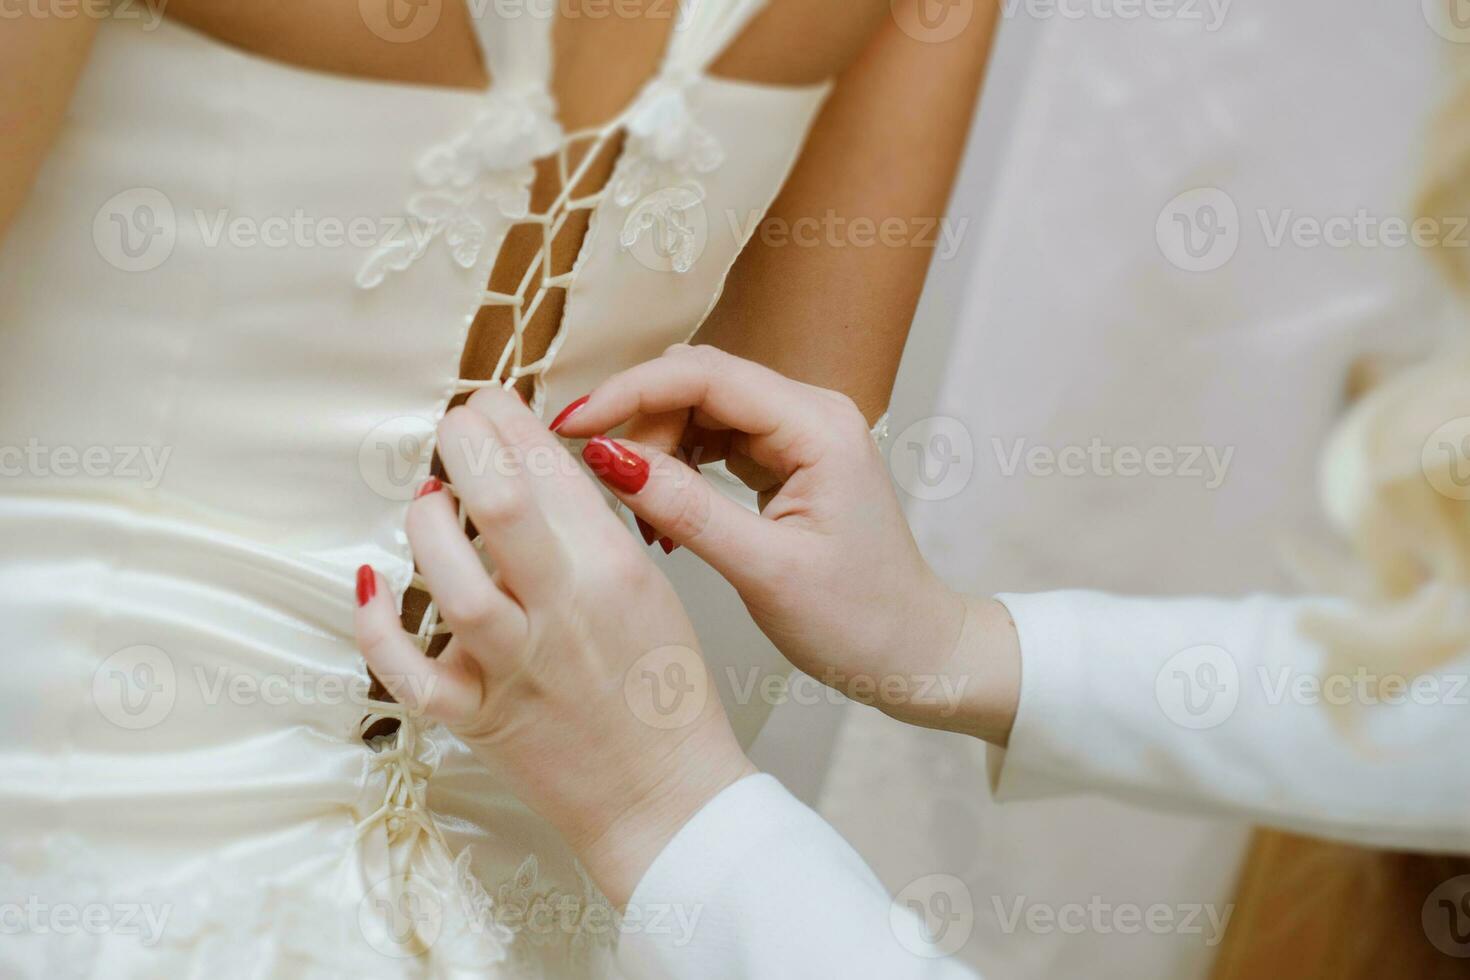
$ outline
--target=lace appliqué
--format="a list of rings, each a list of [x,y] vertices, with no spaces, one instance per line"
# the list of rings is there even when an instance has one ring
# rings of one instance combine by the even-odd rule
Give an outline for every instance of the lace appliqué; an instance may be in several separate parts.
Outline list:
[[[78,917],[100,909],[115,933],[134,936],[141,945],[157,939],[150,934],[151,920],[139,914],[147,896],[111,894],[97,874],[80,841],[73,837],[51,837],[38,849],[26,855],[16,851],[14,864],[0,860],[0,904],[13,909],[21,927],[16,938],[29,941],[38,949],[42,975],[67,980],[91,976],[101,951],[101,939],[97,932],[80,928],[61,930],[48,928],[52,908],[70,908]],[[23,955],[22,946],[7,937],[6,945],[0,945],[0,976],[22,976],[22,961],[11,957]],[[125,915],[130,921],[120,922]]]
[[[296,970],[309,965],[314,975],[381,975],[384,958],[365,944],[352,906],[345,907],[298,882],[279,882],[213,870],[192,875],[183,880],[140,885],[130,878],[124,886],[109,882],[97,871],[102,861],[81,840],[70,835],[46,838],[41,847],[13,865],[0,863],[0,900],[35,910],[36,922],[0,944],[0,976],[30,975],[69,980],[106,975],[103,957],[128,942],[186,960],[188,975],[228,980],[259,976],[262,969]],[[55,926],[57,912],[77,915],[77,926]],[[18,869],[21,864],[40,864],[39,870],[26,875]],[[39,968],[29,954],[39,954]]]
[[[370,943],[379,950],[403,948],[408,954],[433,950],[435,957],[459,967],[483,969],[506,959],[515,935],[498,921],[492,899],[470,869],[471,853],[466,847],[453,859],[446,883],[434,884],[422,872],[412,871],[375,884],[368,897],[391,912],[387,924],[361,923]],[[428,809],[427,784],[439,767],[442,755],[438,744],[407,709],[395,703],[374,703],[374,712],[361,722],[364,731],[383,718],[399,720],[399,728],[366,759],[367,777],[381,775],[384,780],[384,802],[356,825],[359,838],[380,827],[391,847],[411,848],[422,841],[443,856],[452,852]],[[407,923],[426,934],[410,937]]]
[[[360,268],[355,281],[362,289],[376,288],[392,273],[404,271],[424,256],[436,240],[444,240],[455,263],[473,269],[480,261],[491,232],[478,210],[488,202],[504,217],[518,221],[528,219],[536,160],[567,150],[568,138],[555,118],[555,104],[545,91],[523,91],[491,94],[473,124],[462,134],[425,152],[415,169],[423,188],[406,203],[410,226],[377,249]],[[625,148],[609,192],[614,204],[629,209],[618,240],[624,249],[631,249],[650,233],[654,250],[680,274],[691,270],[700,252],[693,216],[706,197],[700,177],[716,171],[726,159],[726,151],[714,134],[698,122],[687,93],[699,76],[669,74],[654,80],[617,120],[592,135],[599,144],[618,128],[626,130]]]
[[[564,139],[549,95],[540,91],[511,95],[491,93],[472,126],[455,138],[428,150],[416,165],[416,176],[426,189],[409,198],[407,213],[416,224],[383,245],[365,261],[355,280],[364,289],[376,288],[390,273],[404,271],[425,255],[434,241],[443,238],[455,263],[468,270],[478,264],[491,232],[477,212],[483,203],[490,203],[506,218],[520,220],[529,214],[535,161],[559,149]]]
[[[602,896],[582,869],[577,869],[582,885],[581,895],[541,884],[538,858],[533,854],[526,858],[515,873],[498,887],[492,905],[496,921],[521,941],[535,947],[544,947],[569,936],[568,951],[574,965],[582,965],[594,948],[612,948],[619,926],[618,916],[609,902]]]
[[[694,219],[706,196],[699,177],[717,171],[727,157],[719,140],[698,122],[689,102],[688,91],[695,80],[693,76],[664,76],[652,83],[629,110],[626,119],[627,140],[623,159],[610,192],[615,204],[630,209],[618,238],[625,251],[634,248],[645,234],[651,234],[654,253],[668,260],[676,273],[689,272],[701,252]]]
[[[427,893],[428,885],[415,873],[407,883],[406,893],[430,908],[446,901],[455,905],[433,918],[437,933],[427,945],[459,965],[485,967],[510,957],[519,962],[522,972],[528,967],[528,948],[564,944],[573,963],[581,963],[596,946],[612,947],[619,923],[614,910],[579,866],[577,871],[582,887],[580,895],[542,884],[537,855],[528,855],[514,874],[500,884],[492,897],[473,872],[468,847],[455,856],[450,874],[452,887]],[[426,801],[427,783],[437,770],[442,756],[437,743],[402,704],[374,703],[374,713],[361,723],[365,729],[384,716],[399,719],[400,727],[367,762],[369,773],[379,772],[386,776],[384,804],[358,823],[359,835],[381,825],[393,844],[413,843],[411,838],[423,833],[447,854],[448,846],[433,820]]]
[[[890,429],[890,412],[884,412],[869,432],[875,442],[880,448],[885,445],[891,434]]]
[[[652,82],[629,110],[626,119],[627,140],[622,171],[613,185],[613,200],[620,206],[630,206],[650,190],[667,186],[681,179],[697,179],[697,175],[712,173],[724,163],[726,154],[718,139],[698,122],[689,102],[688,91],[696,78],[666,76]]]

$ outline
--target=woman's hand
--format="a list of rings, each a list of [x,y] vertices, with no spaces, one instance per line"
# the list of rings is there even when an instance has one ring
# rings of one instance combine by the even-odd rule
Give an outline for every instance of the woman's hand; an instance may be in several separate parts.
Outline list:
[[[496,572],[493,576],[460,525],[450,491],[431,479],[408,511],[407,532],[419,570],[454,637],[438,659],[428,659],[401,625],[395,604],[372,569],[359,574],[358,641],[368,665],[402,704],[451,728],[529,805],[559,829],[608,898],[623,905],[655,856],[689,817],[726,786],[753,771],[738,744],[707,675],[696,636],[674,591],[565,449],[513,394],[493,387],[446,414],[438,429],[439,456]],[[630,461],[624,485],[635,486],[638,466]]]
[[[635,419],[688,417],[690,428],[707,434],[698,463],[738,454],[779,477],[757,516],[719,493],[682,462],[649,447],[629,445],[648,459],[652,477],[636,488],[604,481],[646,523],[703,558],[734,585],[761,629],[792,663],[816,679],[908,723],[966,732],[1003,744],[1013,722],[1019,690],[1019,647],[1008,615],[998,603],[964,598],[942,585],[917,550],[864,417],[846,396],[799,383],[714,348],[677,345],[659,358],[609,378],[555,425],[559,435],[588,437]]]

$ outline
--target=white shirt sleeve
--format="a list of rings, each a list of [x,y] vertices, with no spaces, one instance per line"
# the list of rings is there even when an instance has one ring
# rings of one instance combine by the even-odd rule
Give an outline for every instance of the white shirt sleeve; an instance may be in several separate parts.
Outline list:
[[[1008,750],[991,750],[991,772],[997,799],[1024,799],[1091,790],[1158,808],[1231,816],[1354,843],[1435,851],[1470,852],[1470,687],[1470,660],[1462,658],[1420,678],[1406,667],[1403,676],[1362,670],[1329,673],[1323,652],[1297,630],[1300,611],[1321,602],[1260,597],[1241,600],[1129,599],[1083,592],[998,596],[1016,621],[1022,654],[1021,698]]]
[[[618,956],[620,968],[630,977],[647,980],[808,980],[819,976],[853,980],[976,980],[976,975],[943,955],[952,909],[935,895],[918,895],[905,902],[893,901],[868,867],[835,830],[768,775],[754,775],[729,786],[680,830],[646,873],[624,912]]]

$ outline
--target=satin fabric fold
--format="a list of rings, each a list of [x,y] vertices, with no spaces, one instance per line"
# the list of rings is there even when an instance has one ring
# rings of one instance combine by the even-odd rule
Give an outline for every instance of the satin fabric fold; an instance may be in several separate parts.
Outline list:
[[[453,735],[372,700],[352,636],[353,572],[369,562],[403,595],[413,572],[402,516],[430,463],[434,425],[457,387],[461,349],[501,241],[515,220],[487,205],[476,210],[486,238],[475,262],[414,214],[425,153],[473,127],[487,109],[534,97],[536,79],[497,71],[508,90],[468,92],[331,77],[236,51],[165,20],[155,31],[121,18],[103,24],[57,145],[0,249],[0,646],[9,680],[0,690],[0,972],[8,976],[205,977],[613,976],[614,917],[554,831],[497,783]],[[781,89],[688,77],[693,117],[723,143],[724,163],[697,176],[709,209],[707,245],[685,273],[647,268],[620,241],[632,205],[603,204],[582,252],[558,362],[541,375],[539,404],[555,404],[695,331],[746,238],[722,213],[761,214],[779,188],[827,88]],[[676,64],[697,74],[759,4],[746,0],[693,7]],[[482,4],[483,29],[524,73],[547,70],[534,48],[512,43],[532,25]],[[357,281],[375,249],[418,234],[422,255],[368,289]],[[365,745],[364,723],[387,716],[403,721],[398,736]],[[761,704],[732,710],[748,738],[760,726]]]

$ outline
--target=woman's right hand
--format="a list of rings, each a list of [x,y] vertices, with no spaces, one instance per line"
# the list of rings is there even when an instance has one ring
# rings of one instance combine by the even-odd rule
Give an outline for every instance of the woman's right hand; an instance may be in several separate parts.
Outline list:
[[[918,551],[865,418],[846,396],[789,380],[771,370],[711,347],[674,346],[661,357],[608,378],[559,421],[554,430],[569,438],[588,438],[635,419],[688,412],[691,427],[713,438],[697,459],[705,463],[739,453],[784,480],[765,500],[759,515],[719,493],[688,465],[649,446],[621,439],[649,461],[651,477],[636,494],[619,489],[609,467],[590,457],[593,469],[639,518],[706,561],[735,586],[758,626],[792,663],[812,677],[908,723],[967,732],[1003,744],[1011,726],[1019,687],[1019,650],[1007,612],[997,602],[965,598],[941,584]]]

